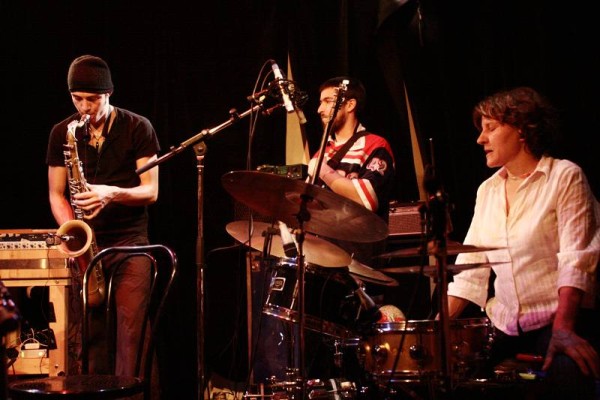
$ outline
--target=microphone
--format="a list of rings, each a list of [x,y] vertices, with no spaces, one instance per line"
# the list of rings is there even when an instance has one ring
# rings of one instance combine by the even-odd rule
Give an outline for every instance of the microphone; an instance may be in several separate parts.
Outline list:
[[[53,233],[49,233],[46,238],[45,241],[47,246],[58,245],[59,245],[63,242],[67,242],[75,239],[75,236],[69,235],[57,235]]]
[[[283,74],[274,60],[271,60],[271,65],[276,82],[282,97],[284,107],[289,114],[295,111],[295,107],[291,100],[290,95],[288,92],[289,89],[287,87],[284,83],[285,78]]]
[[[280,221],[279,222],[279,229],[285,255],[291,258],[298,256],[298,251],[295,243],[291,234],[288,229],[286,224]]]

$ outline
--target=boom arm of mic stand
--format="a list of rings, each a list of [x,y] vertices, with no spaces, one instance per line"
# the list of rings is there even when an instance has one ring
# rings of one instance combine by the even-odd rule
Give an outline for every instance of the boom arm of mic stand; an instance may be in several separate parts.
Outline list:
[[[243,114],[231,113],[230,119],[212,128],[203,130],[197,134],[181,143],[178,147],[172,147],[169,152],[137,169],[136,172],[139,175],[164,162],[186,149],[186,148],[206,139],[207,137],[211,137],[218,132],[232,125],[241,119],[262,108],[262,104],[257,104],[242,113]]]

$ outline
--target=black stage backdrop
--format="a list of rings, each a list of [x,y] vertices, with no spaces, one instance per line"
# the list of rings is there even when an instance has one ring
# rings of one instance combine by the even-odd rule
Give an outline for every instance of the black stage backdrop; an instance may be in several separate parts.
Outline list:
[[[409,138],[406,98],[410,101],[415,127],[426,162],[430,161],[428,138],[433,139],[436,166],[452,205],[453,239],[462,240],[470,219],[477,185],[489,174],[470,117],[471,107],[482,97],[502,88],[531,84],[550,97],[563,113],[566,136],[558,154],[583,166],[598,197],[600,185],[594,137],[600,130],[598,25],[591,10],[541,1],[403,1],[241,0],[145,2],[136,1],[74,2],[1,1],[1,43],[2,117],[0,229],[55,228],[47,200],[45,154],[47,137],[52,125],[73,111],[65,83],[70,60],[82,54],[96,54],[108,60],[116,87],[111,103],[147,116],[155,126],[164,152],[203,130],[228,121],[230,108],[244,112],[262,64],[271,57],[285,67],[288,53],[297,85],[310,95],[305,107],[310,151],[317,150],[322,133],[316,113],[319,82],[332,76],[347,74],[363,79],[369,93],[364,125],[389,139],[394,149],[398,171],[394,199],[404,201],[419,200]],[[160,166],[160,199],[151,209],[151,240],[173,247],[180,259],[181,276],[168,317],[169,326],[162,338],[165,398],[197,398],[196,250],[198,226],[203,226],[207,293],[206,360],[208,378],[213,370],[234,379],[243,379],[245,342],[243,295],[246,286],[244,267],[234,252],[211,262],[218,249],[235,244],[224,227],[236,218],[233,201],[219,183],[223,173],[247,168],[249,122],[243,119],[209,139],[203,178],[204,202],[198,202],[198,174],[194,153],[190,148]],[[264,164],[285,164],[285,121],[282,113],[260,118],[251,149],[251,168]]]

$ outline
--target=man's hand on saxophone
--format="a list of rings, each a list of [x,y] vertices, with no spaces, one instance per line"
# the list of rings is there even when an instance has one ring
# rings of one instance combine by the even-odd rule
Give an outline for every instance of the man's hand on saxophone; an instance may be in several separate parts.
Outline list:
[[[129,206],[136,206],[153,204],[158,199],[158,168],[153,168],[140,175],[140,184],[133,187],[127,188],[109,185],[86,183],[86,190],[79,193],[73,194],[74,205],[84,210],[84,218],[88,220],[95,218],[101,212],[104,207],[113,202]],[[155,155],[151,157],[142,157],[135,161],[138,168],[149,162],[154,161],[157,157]]]
[[[76,206],[84,211],[84,219],[89,220],[95,218],[110,201],[112,199],[115,187],[104,185],[96,185],[88,184],[89,191],[81,192],[73,195],[73,201]]]

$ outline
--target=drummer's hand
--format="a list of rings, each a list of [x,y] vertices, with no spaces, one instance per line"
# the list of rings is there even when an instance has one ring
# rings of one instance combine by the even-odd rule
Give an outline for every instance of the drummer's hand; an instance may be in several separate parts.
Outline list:
[[[325,163],[321,166],[321,167],[319,176],[325,184],[331,188],[334,181],[338,180],[339,179],[344,177],[338,173],[338,172]]]
[[[596,351],[588,341],[577,335],[574,331],[563,329],[557,329],[553,331],[542,369],[546,372],[549,368],[556,353],[564,353],[576,362],[583,374],[587,376],[593,375],[595,379],[600,379],[600,360]]]
[[[465,299],[456,296],[448,295],[448,315],[450,319],[454,319],[459,317],[461,313],[462,313],[469,303],[469,301]],[[438,318],[439,320],[439,313]]]
[[[331,184],[336,180],[344,177],[341,175],[327,164],[326,162],[323,162],[319,171],[319,177],[327,186],[331,187]],[[315,171],[316,164],[317,163],[313,162],[309,164],[308,171],[308,176],[313,176]]]

